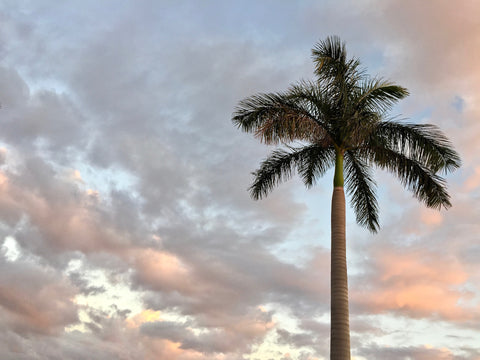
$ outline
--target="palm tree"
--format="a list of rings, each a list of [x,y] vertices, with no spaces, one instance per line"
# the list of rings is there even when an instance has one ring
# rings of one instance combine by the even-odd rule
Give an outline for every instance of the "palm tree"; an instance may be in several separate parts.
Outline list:
[[[333,191],[331,214],[331,313],[330,360],[350,360],[350,346],[345,227],[345,205],[344,182],[358,223],[375,233],[379,228],[376,185],[372,175],[374,167],[387,170],[395,174],[406,188],[413,192],[414,196],[431,208],[449,208],[451,204],[445,181],[439,174],[446,174],[460,166],[460,158],[445,135],[435,125],[422,125],[404,122],[386,117],[387,113],[397,101],[409,95],[407,89],[380,78],[369,78],[356,58],[347,58],[345,44],[337,37],[328,37],[316,45],[312,51],[315,68],[316,81],[301,81],[284,92],[257,94],[242,100],[237,107],[232,118],[233,123],[242,130],[253,134],[265,144],[284,144],[261,163],[260,168],[253,173],[255,179],[249,189],[251,196],[257,200],[267,195],[275,186],[291,177],[296,170],[308,188],[330,168],[334,167]]]

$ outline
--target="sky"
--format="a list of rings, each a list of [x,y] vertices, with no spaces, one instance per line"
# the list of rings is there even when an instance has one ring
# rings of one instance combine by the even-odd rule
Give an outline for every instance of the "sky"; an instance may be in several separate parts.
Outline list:
[[[262,201],[252,201],[247,191],[258,164],[274,149],[237,130],[230,120],[239,100],[256,93],[281,91],[303,79],[314,79],[311,49],[327,36],[337,35],[346,42],[348,54],[359,58],[369,74],[391,80],[409,89],[411,95],[395,107],[390,115],[409,122],[437,124],[449,137],[462,159],[462,167],[446,177],[453,207],[440,213],[423,207],[390,173],[375,172],[378,188],[381,230],[375,235],[356,225],[353,213],[347,210],[347,230],[352,358],[358,360],[456,359],[480,360],[480,88],[480,2],[473,0],[450,1],[340,0],[155,1],[111,0],[31,1],[3,0],[0,6],[0,359],[295,360],[327,360],[329,352],[329,222],[333,172],[329,172],[309,190],[296,177],[281,185]]]

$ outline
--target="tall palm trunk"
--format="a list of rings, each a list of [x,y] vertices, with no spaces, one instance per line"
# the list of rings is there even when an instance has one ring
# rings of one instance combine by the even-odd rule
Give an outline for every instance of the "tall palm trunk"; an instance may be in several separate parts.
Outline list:
[[[349,310],[348,301],[348,285],[346,255],[345,209],[345,197],[343,185],[343,154],[337,152],[334,186],[332,200],[331,223],[331,321],[330,344],[330,360],[350,360]]]

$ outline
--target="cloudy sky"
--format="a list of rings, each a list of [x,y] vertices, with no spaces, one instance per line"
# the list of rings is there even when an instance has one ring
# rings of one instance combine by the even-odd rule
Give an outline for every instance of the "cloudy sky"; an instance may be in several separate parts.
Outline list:
[[[339,35],[347,44],[349,54],[360,58],[370,74],[382,76],[408,88],[411,94],[394,109],[392,116],[440,126],[462,156],[463,167],[447,177],[453,206],[449,211],[435,212],[422,207],[389,173],[377,172],[382,229],[376,236],[357,226],[352,212],[346,212],[353,358],[360,359],[480,359],[480,66],[480,5],[479,1],[347,0],[156,1],[112,0],[33,1],[2,0],[0,10],[0,359],[32,359],[311,360],[328,359],[329,313],[329,213],[333,173],[307,191],[297,178],[279,186],[267,199],[255,203],[246,192],[258,163],[272,150],[232,126],[231,115],[240,99],[258,92],[281,91],[301,79],[313,79],[312,46],[329,35]]]

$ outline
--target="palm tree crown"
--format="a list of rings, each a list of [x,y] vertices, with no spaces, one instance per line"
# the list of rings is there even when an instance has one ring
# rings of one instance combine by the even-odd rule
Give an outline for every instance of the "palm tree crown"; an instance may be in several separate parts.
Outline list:
[[[259,169],[254,172],[254,181],[250,188],[251,195],[255,200],[264,197],[279,183],[291,177],[296,170],[308,188],[330,168],[335,166],[334,186],[344,186],[344,173],[347,191],[358,223],[375,233],[379,229],[378,208],[375,190],[376,186],[372,176],[373,168],[385,169],[395,174],[406,188],[413,192],[414,196],[431,208],[451,207],[445,180],[440,176],[460,167],[460,159],[445,135],[435,125],[419,125],[386,118],[387,113],[397,101],[409,95],[407,89],[380,78],[370,78],[361,67],[357,58],[347,58],[345,46],[338,37],[330,37],[316,45],[312,52],[315,69],[316,81],[301,81],[284,92],[256,94],[241,101],[233,114],[232,122],[246,132],[252,133],[266,144],[284,144],[285,148],[278,149],[262,162]]]

